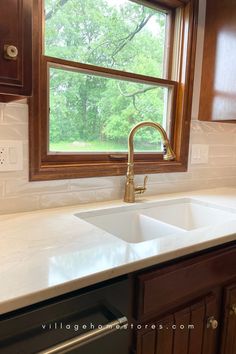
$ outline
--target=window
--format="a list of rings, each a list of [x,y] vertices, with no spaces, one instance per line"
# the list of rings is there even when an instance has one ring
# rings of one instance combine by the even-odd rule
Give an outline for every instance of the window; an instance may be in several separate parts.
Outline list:
[[[37,0],[34,9],[34,66],[35,72],[33,96],[30,102],[30,143],[31,179],[36,180],[124,174],[126,170],[127,152],[127,140],[130,129],[137,123],[144,120],[155,121],[161,124],[166,131],[177,156],[176,162],[163,161],[160,137],[154,130],[147,128],[137,133],[135,137],[135,157],[137,173],[145,173],[186,170],[191,103],[191,84],[193,68],[196,5],[197,1],[173,0],[154,1],[110,0]]]

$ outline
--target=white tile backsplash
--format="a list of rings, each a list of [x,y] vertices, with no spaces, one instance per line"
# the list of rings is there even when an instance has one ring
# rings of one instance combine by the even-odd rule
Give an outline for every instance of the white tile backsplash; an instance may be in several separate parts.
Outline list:
[[[88,178],[56,181],[34,182],[28,182],[28,106],[24,101],[8,104],[0,103],[0,139],[21,139],[24,143],[24,170],[13,172],[0,172],[0,214],[63,206],[75,204],[122,198],[125,180],[124,176],[114,177]],[[192,144],[209,144],[209,164],[189,165],[188,171],[183,173],[157,174],[149,176],[147,195],[228,186],[236,186],[236,124],[202,122],[197,120],[198,114],[202,57],[204,29],[205,0],[200,0],[200,7],[195,74],[192,117],[190,140],[190,152]],[[141,183],[144,176],[136,176],[136,182]]]
[[[106,200],[111,200],[120,198],[120,193],[115,188],[111,188],[91,189],[89,186],[89,180],[87,180],[87,186],[88,186],[87,190],[82,190],[78,192],[50,193],[50,191],[46,194],[41,194],[39,202],[40,204],[40,208],[48,208],[64,206],[70,205],[83,204],[91,202],[98,202]]]
[[[18,103],[13,103],[10,105],[5,105],[3,111],[3,123],[10,124],[14,123],[14,125],[17,124],[23,125],[25,124],[27,128],[28,120],[28,105],[24,104],[19,105]]]
[[[28,179],[24,179],[18,178],[20,179],[15,179],[7,180],[5,183],[5,194],[6,198],[11,197],[23,196],[35,194],[39,194],[48,193],[49,190],[52,193],[63,192],[67,192],[68,190],[68,182],[65,180],[51,181],[28,183]]]
[[[3,195],[4,187],[4,181],[0,181],[0,200],[3,199],[4,193]]]
[[[2,139],[21,139],[25,142],[24,149],[24,171],[8,172],[0,173],[0,214],[6,213],[33,210],[37,209],[56,207],[80,203],[84,203],[122,198],[125,179],[124,176],[118,177],[85,178],[79,179],[38,182],[28,182],[28,122],[28,109],[26,103],[15,103],[11,104],[0,104],[0,137]],[[187,172],[164,174],[154,174],[149,176],[147,195],[191,190],[214,187],[231,186],[236,186],[236,125],[231,124],[213,123],[206,123],[193,120],[191,130],[190,144],[202,143],[209,144],[209,164],[192,165],[190,164]],[[144,176],[137,176],[135,180],[139,183],[142,182]]]
[[[28,134],[28,129],[26,124],[24,125],[14,124],[3,124],[5,123],[1,124],[0,135],[0,140],[19,140],[26,141]]]
[[[15,213],[15,212],[30,211],[39,209],[41,207],[39,203],[39,195],[25,196],[19,196],[10,198],[6,198],[4,194],[3,196],[0,200],[0,214]]]

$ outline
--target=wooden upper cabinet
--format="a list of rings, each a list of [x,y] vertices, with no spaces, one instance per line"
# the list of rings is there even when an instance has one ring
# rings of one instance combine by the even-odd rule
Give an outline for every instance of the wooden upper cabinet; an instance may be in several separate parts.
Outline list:
[[[27,96],[31,95],[32,69],[32,0],[9,0],[5,1],[0,1],[0,101],[9,101],[13,100],[19,96]]]
[[[236,0],[207,0],[206,9],[205,34],[204,44],[203,65],[202,70],[199,120],[210,121],[236,122],[236,59]]]

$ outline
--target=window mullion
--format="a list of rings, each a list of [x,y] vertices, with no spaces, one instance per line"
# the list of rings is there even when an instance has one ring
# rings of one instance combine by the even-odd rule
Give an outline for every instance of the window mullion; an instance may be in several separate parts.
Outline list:
[[[90,74],[104,77],[124,80],[133,82],[151,84],[169,88],[176,87],[178,83],[176,81],[143,75],[132,73],[125,71],[116,70],[104,67],[95,66],[93,65],[70,61],[62,59],[44,56],[42,58],[44,64],[47,64],[48,67],[60,68],[65,70],[78,72]]]

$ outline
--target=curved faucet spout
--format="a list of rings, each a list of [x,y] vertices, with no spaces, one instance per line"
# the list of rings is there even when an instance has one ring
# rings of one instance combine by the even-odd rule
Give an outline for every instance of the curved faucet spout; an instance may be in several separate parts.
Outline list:
[[[128,162],[126,180],[125,193],[124,197],[124,201],[131,203],[135,201],[135,194],[139,193],[140,194],[145,192],[146,188],[146,182],[143,187],[139,187],[135,188],[134,181],[134,144],[133,142],[135,133],[142,127],[152,127],[158,131],[161,135],[162,140],[164,148],[164,154],[163,156],[164,160],[171,160],[175,159],[175,154],[172,149],[169,142],[166,132],[162,126],[158,123],[153,122],[149,121],[145,121],[139,123],[132,128],[129,135],[128,140]]]

